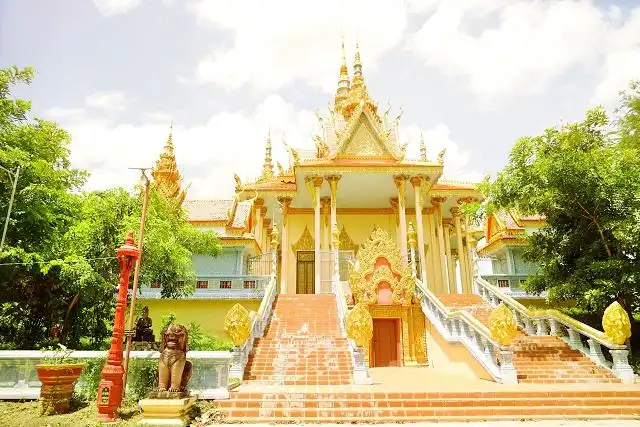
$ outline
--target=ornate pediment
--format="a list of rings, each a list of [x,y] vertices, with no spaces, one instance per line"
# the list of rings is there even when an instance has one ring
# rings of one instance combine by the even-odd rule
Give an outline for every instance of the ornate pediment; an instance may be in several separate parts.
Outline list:
[[[298,251],[313,251],[315,248],[315,243],[314,239],[309,230],[307,226],[306,226],[300,237],[296,243],[292,245],[292,249],[294,253]]]
[[[372,112],[361,106],[359,106],[349,120],[344,131],[340,134],[335,154],[335,158],[339,158],[343,157],[352,158],[369,157],[395,159],[398,157],[394,148],[389,141],[389,136],[388,132],[384,130],[379,122],[379,118]]]
[[[414,281],[409,268],[402,263],[402,258],[399,249],[384,230],[379,228],[374,230],[368,240],[361,245],[354,265],[350,265],[350,273],[349,282],[356,303],[360,302],[371,304],[379,302],[379,292],[384,288],[391,290],[391,299],[394,304],[410,305],[413,295]]]
[[[354,243],[348,234],[344,225],[343,225],[340,231],[339,236],[339,246],[340,250],[349,251],[353,251],[357,255],[358,249],[358,245]]]

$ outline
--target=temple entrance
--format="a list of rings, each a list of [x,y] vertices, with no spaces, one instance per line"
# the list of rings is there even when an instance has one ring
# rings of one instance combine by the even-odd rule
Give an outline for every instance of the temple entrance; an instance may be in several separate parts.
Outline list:
[[[315,255],[314,251],[297,251],[296,288],[296,294],[315,294],[315,285],[314,287],[315,277]]]
[[[402,366],[399,356],[399,327],[400,319],[373,319],[373,337],[371,342],[370,363],[370,367],[379,367]]]

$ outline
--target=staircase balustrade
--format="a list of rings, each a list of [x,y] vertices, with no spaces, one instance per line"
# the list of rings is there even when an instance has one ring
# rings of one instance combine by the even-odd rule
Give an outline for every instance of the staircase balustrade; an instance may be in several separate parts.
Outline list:
[[[628,350],[626,346],[612,343],[603,332],[589,326],[572,318],[557,310],[551,309],[532,311],[482,278],[476,277],[474,281],[474,291],[493,307],[503,303],[514,312],[519,327],[528,335],[549,336],[557,336],[570,346],[586,355],[596,364],[610,371],[624,383],[635,383],[634,372],[628,361]],[[607,360],[602,350],[603,346],[609,353],[612,361]]]
[[[277,292],[277,257],[274,249],[271,259],[272,259],[271,273],[268,284],[265,288],[263,297],[257,312],[251,312],[251,336],[240,346],[235,347],[232,352],[232,363],[230,371],[230,377],[242,380],[249,356],[253,348],[255,339],[263,337],[265,329],[272,315],[274,302]]]
[[[346,336],[346,319],[348,312],[346,297],[342,283],[340,279],[339,252],[336,250],[333,251],[334,261],[334,268],[332,284],[332,290],[336,298],[338,316],[342,335],[347,338],[349,349],[352,355],[353,376],[354,384],[363,385],[367,385],[372,384],[372,380],[369,374],[366,362],[365,353],[364,349],[360,347],[351,339]]]
[[[501,345],[492,338],[489,329],[477,319],[467,312],[462,310],[449,310],[420,280],[415,279],[416,293],[421,302],[422,311],[443,338],[448,342],[461,343],[496,381],[506,384],[517,384],[517,374],[513,362],[513,352],[510,347]]]

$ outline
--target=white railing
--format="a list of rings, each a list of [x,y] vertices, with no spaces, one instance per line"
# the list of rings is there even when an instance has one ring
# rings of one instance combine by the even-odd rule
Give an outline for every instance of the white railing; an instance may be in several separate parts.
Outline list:
[[[334,266],[332,285],[332,290],[336,298],[338,316],[342,335],[346,338],[346,319],[348,312],[347,302],[343,284],[340,280],[339,252],[336,249],[333,253],[334,260],[333,265]],[[353,378],[354,384],[361,385],[367,385],[372,384],[372,380],[369,374],[366,364],[366,359],[364,349],[360,347],[351,339],[347,338],[347,340],[352,357]]]
[[[274,301],[277,293],[277,257],[274,249],[272,259],[272,263],[271,276],[268,284],[265,289],[261,303],[257,312],[251,312],[251,336],[240,346],[235,347],[232,351],[233,358],[230,371],[230,377],[242,380],[249,356],[253,348],[255,339],[262,337],[266,326],[270,319],[272,314]]]
[[[415,279],[417,295],[421,302],[422,311],[443,338],[448,342],[459,343],[465,346],[472,355],[497,382],[508,384],[517,384],[517,374],[513,362],[513,352],[511,348],[498,344],[492,337],[487,327],[469,313],[462,310],[450,310],[430,291],[426,287],[421,281]]]
[[[572,348],[580,351],[598,365],[609,370],[624,383],[633,383],[635,379],[634,372],[628,362],[628,350],[626,346],[612,343],[602,332],[572,318],[557,310],[550,309],[535,311],[530,310],[482,278],[476,277],[474,281],[474,291],[492,306],[503,303],[512,310],[515,314],[518,325],[527,335],[547,335],[558,336]],[[603,347],[608,350],[612,360],[612,363],[606,359],[602,351]]]
[[[37,350],[5,350],[0,352],[0,400],[16,400],[39,399],[41,383],[38,378],[35,366],[43,359],[50,357],[49,352],[44,352]],[[201,399],[229,399],[228,381],[231,353],[227,351],[189,351],[186,356],[193,364],[193,370],[189,385],[189,390]],[[68,356],[80,362],[100,358],[106,359],[107,351],[74,351]],[[160,353],[156,351],[132,351],[129,356],[133,359],[157,359]],[[77,389],[87,387],[82,375],[75,385]]]

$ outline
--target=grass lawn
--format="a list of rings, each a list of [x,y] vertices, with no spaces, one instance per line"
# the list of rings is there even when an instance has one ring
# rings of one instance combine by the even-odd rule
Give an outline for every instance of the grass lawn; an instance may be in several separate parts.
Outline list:
[[[72,403],[72,409],[70,413],[50,416],[40,416],[37,401],[28,401],[18,402],[0,401],[0,426],[7,427],[87,427],[100,426],[96,419],[97,413],[97,409],[95,401],[88,404],[81,402],[77,402]],[[132,403],[123,408],[119,422],[113,425],[118,427],[135,426],[141,418],[137,408],[137,403]]]

